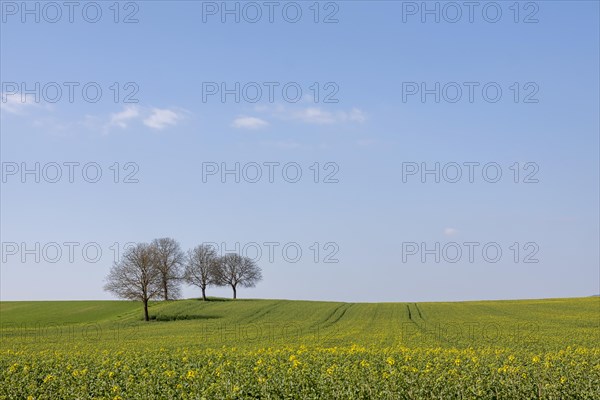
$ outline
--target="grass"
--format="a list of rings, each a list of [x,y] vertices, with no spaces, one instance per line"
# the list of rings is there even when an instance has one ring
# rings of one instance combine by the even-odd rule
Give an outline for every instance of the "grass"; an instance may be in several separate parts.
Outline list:
[[[196,299],[153,303],[149,306],[153,321],[143,322],[140,303],[119,301],[29,302],[0,302],[0,382],[0,399],[89,398],[277,398],[600,398],[599,298],[587,298],[508,301],[487,301],[440,303],[351,303],[277,300],[231,300],[212,298],[205,302]],[[112,385],[103,383],[111,372],[116,378]],[[224,382],[219,374],[227,374]]]
[[[205,302],[194,299],[151,303],[150,312],[153,322],[143,323],[140,303],[121,301],[0,302],[0,331],[4,339],[12,338],[2,345],[21,344],[35,347],[36,341],[46,343],[50,341],[60,342],[61,336],[76,342],[102,339],[98,346],[109,346],[115,341],[123,340],[123,335],[134,337],[139,344],[151,345],[153,339],[169,336],[177,346],[196,344],[201,335],[204,344],[217,345],[255,346],[262,337],[267,344],[309,341],[314,344],[322,340],[327,344],[347,345],[358,344],[458,347],[492,345],[518,347],[522,345],[552,349],[562,348],[565,344],[587,346],[599,343],[599,300],[595,298],[431,303],[354,303],[279,300],[237,300],[212,298]],[[251,333],[254,339],[244,343]]]

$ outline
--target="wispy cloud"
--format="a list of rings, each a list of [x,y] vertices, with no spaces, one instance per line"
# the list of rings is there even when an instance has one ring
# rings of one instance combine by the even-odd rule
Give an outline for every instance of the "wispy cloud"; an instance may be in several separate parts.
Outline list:
[[[128,127],[128,123],[132,120],[137,118],[140,114],[138,107],[134,106],[127,106],[123,111],[111,114],[109,120],[108,127],[112,127],[115,126],[124,129]]]
[[[457,235],[459,231],[457,229],[453,228],[445,228],[443,233],[444,233],[445,236],[453,236]]]
[[[267,113],[274,118],[285,120],[297,121],[308,124],[321,125],[327,125],[351,123],[364,123],[367,119],[365,112],[358,108],[353,108],[349,110],[327,110],[320,107],[307,107],[299,108],[280,105],[269,106],[261,105],[255,107],[255,111],[261,113]]]
[[[143,120],[144,125],[157,130],[161,130],[169,126],[175,126],[178,122],[184,116],[181,113],[171,109],[165,109],[153,108],[149,116]]]
[[[337,111],[333,112],[324,110],[316,107],[309,107],[292,113],[292,119],[297,119],[310,124],[332,124],[353,122],[362,123],[366,121],[366,116],[362,110],[355,108],[347,112],[345,111]]]
[[[19,115],[25,115],[26,111],[25,110],[34,106],[39,106],[40,104],[35,102],[34,96],[23,96],[20,94],[12,94],[0,93],[0,111],[12,114]]]
[[[110,133],[115,127],[124,130],[130,128],[130,126],[136,123],[140,123],[154,130],[162,130],[168,127],[175,126],[180,120],[184,118],[184,112],[177,109],[162,108],[151,108],[136,106],[126,106],[120,111],[109,115],[108,121],[103,123],[102,130],[104,134]],[[88,124],[103,119],[101,118],[86,116]]]
[[[245,129],[256,130],[263,128],[269,125],[269,123],[261,118],[244,116],[239,116],[232,122],[231,126],[235,128],[241,129]]]
[[[57,111],[52,104],[36,102],[33,96],[22,96],[18,94],[8,94],[0,93],[0,112],[13,114],[21,118],[27,117],[35,127],[56,131],[64,131],[74,128],[80,129],[82,128],[107,134],[116,128],[124,130],[137,123],[143,123],[146,127],[156,130],[160,130],[177,125],[185,116],[187,111],[175,108],[154,108],[131,105],[124,106],[120,111],[111,113],[107,116],[91,115],[86,115],[82,118],[77,119],[65,120],[55,115],[41,115],[37,112],[33,115],[25,110],[37,107],[42,111]]]

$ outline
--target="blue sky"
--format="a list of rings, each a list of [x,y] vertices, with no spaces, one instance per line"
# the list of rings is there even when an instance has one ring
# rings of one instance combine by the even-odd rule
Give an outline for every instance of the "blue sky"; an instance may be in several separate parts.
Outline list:
[[[263,14],[257,23],[249,23],[251,8],[239,2],[240,22],[222,13],[221,2],[122,2],[116,24],[113,2],[97,2],[103,14],[95,24],[85,21],[80,2],[69,23],[67,9],[55,24],[53,10],[39,3],[40,21],[22,11],[20,2],[2,2],[1,38],[2,256],[0,299],[109,299],[101,286],[114,258],[124,244],[174,236],[185,250],[203,242],[216,242],[224,252],[241,247],[253,255],[259,246],[264,279],[256,288],[239,290],[240,297],[359,301],[430,301],[585,296],[599,293],[599,9],[597,1],[520,2],[518,17],[512,2],[478,2],[470,23],[466,7],[456,23],[449,22],[456,3],[439,2],[440,18],[422,13],[421,2],[320,2],[317,24],[313,2],[277,3],[271,24],[265,2],[256,2]],[[214,83],[233,89],[238,81],[241,97],[206,94]],[[97,102],[87,101],[81,89],[87,84],[103,91]],[[502,257],[494,263],[481,252],[487,244],[502,251]],[[240,164],[240,183],[230,173],[222,183],[220,167],[233,168]],[[440,163],[440,182],[431,174],[421,178],[421,167],[431,169]],[[100,259],[82,255],[82,248],[102,250]],[[34,174],[22,175],[22,168],[34,169],[39,162],[39,184]],[[476,243],[473,262],[468,259],[466,243]],[[462,179],[451,184],[456,165],[461,165]],[[423,249],[435,249],[438,243],[440,263]],[[229,289],[211,289],[208,294],[229,296]],[[209,165],[219,167],[218,174],[203,176]],[[288,23],[297,8],[303,10],[298,22]],[[261,166],[262,178],[251,184],[257,165]],[[411,165],[420,167],[415,175],[402,176]],[[21,94],[22,87],[37,92],[41,98]],[[56,164],[60,166],[62,177],[52,184]],[[65,243],[77,242],[72,260]],[[184,288],[185,297],[198,296],[195,288]],[[457,247],[464,253],[456,262],[450,262]],[[263,89],[261,98],[253,103],[256,85]],[[467,179],[468,165],[474,165],[473,183]],[[421,97],[421,88],[435,92],[437,82],[440,91]],[[490,182],[497,169],[503,174],[497,183]],[[74,167],[73,183],[68,180],[68,164]],[[274,167],[273,183],[268,180],[268,164]],[[498,8],[502,11],[496,23],[489,22]],[[300,169],[303,175],[295,184],[293,172]],[[295,263],[293,252],[299,248],[303,255]],[[68,85],[74,86],[73,101],[68,99]],[[56,85],[63,93],[54,104]],[[298,86],[303,96],[292,103]],[[103,172],[98,182],[93,182],[96,170]],[[123,23],[126,16],[139,20],[135,23]],[[272,102],[268,97],[268,86],[274,87]],[[127,94],[138,103],[124,103]],[[339,22],[323,23],[327,15]]]

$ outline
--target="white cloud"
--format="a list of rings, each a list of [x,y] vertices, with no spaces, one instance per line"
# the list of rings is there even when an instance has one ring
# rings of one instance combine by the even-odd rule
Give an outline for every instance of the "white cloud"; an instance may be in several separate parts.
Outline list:
[[[6,95],[0,92],[0,110],[2,114],[7,113],[13,114],[20,118],[27,118],[33,127],[40,128],[62,134],[70,131],[83,129],[108,134],[112,130],[118,128],[124,130],[129,128],[136,123],[142,122],[147,127],[159,130],[176,125],[188,112],[182,109],[171,109],[151,108],[134,105],[125,106],[119,111],[104,115],[91,115],[87,114],[81,118],[67,120],[49,112],[57,111],[53,104],[36,102],[34,96],[26,96],[22,98],[20,94],[12,95]],[[35,113],[26,112],[26,108],[37,107]]]
[[[444,235],[449,236],[455,236],[459,231],[457,229],[453,228],[445,228],[444,231]]]
[[[365,122],[367,118],[364,112],[361,110],[357,108],[353,108],[347,115],[348,119],[353,122],[363,123]]]
[[[335,122],[335,117],[331,112],[325,111],[315,107],[309,107],[294,113],[294,118],[302,121],[306,123],[317,124],[331,124]]]
[[[26,108],[37,105],[35,101],[35,97],[31,95],[23,97],[20,93],[14,94],[10,94],[0,93],[0,111],[7,112],[11,114],[19,115],[23,115]]]
[[[176,125],[178,121],[182,118],[182,115],[170,109],[165,109],[153,108],[151,115],[143,120],[143,123],[147,126],[153,129],[161,130],[168,126],[172,126]]]
[[[262,119],[255,117],[239,116],[232,122],[231,126],[235,128],[256,130],[268,126],[269,124],[268,122]]]
[[[138,117],[139,117],[140,113],[139,109],[134,106],[127,106],[123,111],[116,113],[110,114],[110,119],[108,125],[109,127],[116,126],[122,129],[127,128],[129,121]]]
[[[354,108],[350,111],[338,111],[334,112],[326,111],[316,107],[310,107],[299,111],[294,112],[293,117],[294,119],[298,119],[306,123],[313,124],[335,124],[352,122],[353,123],[362,123],[366,121],[366,116],[364,112],[358,108]]]
[[[294,120],[309,124],[324,125],[351,123],[362,123],[366,121],[367,117],[363,111],[357,108],[353,108],[349,111],[330,111],[317,107],[308,107],[299,109],[286,107],[282,105],[277,105],[270,107],[262,105],[255,107],[256,112],[268,112],[273,116],[285,120]]]

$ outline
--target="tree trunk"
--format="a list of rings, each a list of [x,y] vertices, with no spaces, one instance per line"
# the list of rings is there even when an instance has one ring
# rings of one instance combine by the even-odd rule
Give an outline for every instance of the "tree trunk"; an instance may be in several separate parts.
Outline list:
[[[148,304],[148,300],[144,300],[144,311],[145,321],[149,321]]]
[[[234,285],[232,285],[233,293],[233,299],[236,299],[237,298],[236,293],[236,286]]]
[[[168,284],[167,280],[164,280],[163,283],[164,296],[164,300],[168,300]]]
[[[202,297],[203,301],[207,301],[206,300],[205,288],[203,286],[202,291]]]

